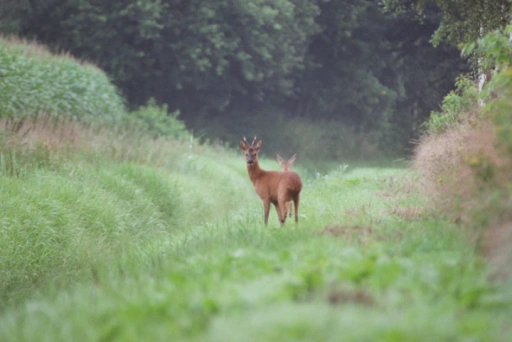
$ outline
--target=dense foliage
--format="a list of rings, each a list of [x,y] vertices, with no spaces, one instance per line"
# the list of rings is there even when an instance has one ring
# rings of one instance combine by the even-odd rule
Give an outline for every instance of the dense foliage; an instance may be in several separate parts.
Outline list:
[[[444,40],[452,44],[457,45],[474,41],[487,32],[503,27],[509,23],[512,6],[512,1],[508,0],[474,0],[470,1],[464,0],[384,0],[383,2],[386,8],[400,12],[412,10],[423,17],[434,5],[439,9],[438,14],[440,18],[440,23],[435,32],[432,41],[437,44]]]
[[[182,117],[195,133],[228,141],[237,141],[240,134],[266,134],[273,149],[283,150],[289,142],[278,138],[279,133],[287,129],[285,123],[295,121],[299,126],[312,122],[327,125],[333,123],[343,131],[352,131],[351,141],[362,141],[381,150],[403,152],[411,139],[418,136],[418,127],[438,105],[464,66],[455,50],[442,45],[435,49],[428,43],[438,23],[436,15],[425,17],[422,25],[413,16],[382,12],[377,1],[264,0],[252,1],[210,0],[132,0],[121,2],[104,2],[89,0],[47,0],[38,2],[8,1],[0,5],[3,22],[0,30],[40,40],[54,49],[68,51],[81,58],[95,62],[107,72],[124,93],[132,106],[144,105],[151,96],[160,104],[167,103],[170,111],[180,110]],[[345,155],[358,155],[356,151],[339,139],[330,140],[329,145],[348,151]],[[291,136],[296,129],[290,129],[284,135]]]
[[[169,114],[167,105],[158,106],[153,98],[150,98],[147,104],[139,107],[137,110],[132,111],[126,119],[126,124],[130,129],[147,133],[154,138],[169,138],[180,139],[189,137],[189,134],[183,122],[178,119],[181,112],[177,111]]]
[[[474,81],[468,78],[459,78],[456,91],[449,93],[443,101],[442,111],[433,113],[426,125],[428,131],[418,145],[413,164],[423,174],[425,189],[434,200],[435,209],[472,228],[479,237],[480,243],[480,250],[496,268],[500,270],[500,277],[510,277],[508,265],[512,259],[512,174],[512,107],[511,103],[512,89],[512,45],[510,39],[511,25],[484,34],[479,39],[470,41],[462,47],[463,53],[477,57],[480,70],[490,70],[487,74],[487,82],[480,91]]]
[[[89,121],[118,121],[125,110],[124,101],[105,73],[93,65],[85,64],[67,56],[53,56],[43,47],[34,43],[30,44],[23,42],[0,39],[0,117],[20,117],[28,115],[45,114]]]

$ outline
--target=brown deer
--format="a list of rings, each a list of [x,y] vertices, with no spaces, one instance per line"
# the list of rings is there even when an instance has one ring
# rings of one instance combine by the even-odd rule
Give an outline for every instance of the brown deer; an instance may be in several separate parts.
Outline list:
[[[291,167],[296,159],[296,154],[294,154],[291,158],[286,161],[278,154],[277,153],[276,158],[277,162],[279,163],[283,172],[286,172],[291,171]],[[289,217],[292,217],[292,214],[291,201],[290,201],[286,203],[286,212]]]
[[[251,144],[248,143],[245,137],[239,143],[241,150],[245,153],[249,177],[253,184],[257,193],[263,202],[264,206],[264,221],[267,226],[271,202],[275,207],[282,227],[285,223],[287,215],[286,208],[286,203],[293,200],[295,209],[295,222],[298,222],[298,213],[300,193],[302,189],[302,182],[300,176],[296,173],[292,171],[283,172],[277,171],[265,171],[260,168],[258,158],[258,154],[262,146],[262,140],[259,140],[255,146],[256,136]]]

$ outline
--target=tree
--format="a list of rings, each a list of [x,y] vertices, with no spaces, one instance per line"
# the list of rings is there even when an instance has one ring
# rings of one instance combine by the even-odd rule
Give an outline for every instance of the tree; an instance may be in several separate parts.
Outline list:
[[[315,37],[307,54],[308,66],[299,83],[300,99],[296,110],[301,116],[320,115],[326,118],[337,118],[345,121],[349,124],[360,126],[364,130],[375,129],[385,122],[397,95],[395,90],[383,83],[381,77],[385,72],[389,55],[386,42],[382,38],[383,17],[375,3],[371,0],[354,2],[356,1],[327,1],[321,4],[321,14],[318,19],[323,31]]]
[[[41,3],[32,0],[28,9],[24,13],[19,30],[20,34],[25,37],[34,38],[47,44],[57,51],[67,51],[79,58],[94,62],[102,67],[112,78],[115,83],[127,94],[133,95],[134,102],[145,102],[152,90],[151,80],[159,76],[156,59],[154,55],[154,43],[160,39],[161,24],[161,13],[165,6],[160,0],[149,0],[143,1],[129,0],[122,2],[107,2],[92,0],[51,0]]]
[[[434,11],[425,12],[423,23],[418,22],[409,14],[383,13],[377,2],[372,0],[362,1],[341,0],[322,3],[318,21],[323,30],[315,37],[308,52],[308,67],[299,83],[299,93],[296,112],[303,116],[314,116],[340,120],[356,128],[362,134],[372,134],[387,150],[391,146],[402,149],[407,148],[411,140],[418,137],[420,125],[439,104],[444,94],[450,90],[456,77],[465,68],[456,49],[443,44],[435,48],[428,42],[438,24]]]
[[[504,29],[507,24],[509,24],[512,18],[512,0],[475,0],[471,1],[459,0],[384,0],[385,8],[400,12],[406,9],[415,9],[418,14],[422,15],[427,7],[427,5],[437,5],[440,10],[440,24],[433,37],[432,42],[436,45],[442,41],[446,41],[461,48],[468,43],[472,44],[486,33],[498,29]],[[482,61],[478,55],[472,55],[473,64],[478,74],[478,90],[482,90],[487,80],[487,72],[482,66]]]
[[[0,31],[4,34],[14,34],[19,31],[20,23],[22,16],[23,11],[25,11],[30,7],[29,0],[0,0]]]
[[[319,10],[313,1],[303,0],[271,0],[243,1],[193,0],[182,2],[176,11],[168,11],[168,22],[172,23],[165,28],[165,37],[169,43],[170,54],[173,58],[170,74],[172,86],[176,91],[161,97],[172,103],[180,103],[184,106],[196,107],[193,111],[224,111],[237,100],[261,102],[275,96],[288,96],[294,91],[293,74],[304,68],[304,56],[311,38],[319,29],[314,20]]]
[[[491,31],[498,28],[502,28],[511,21],[512,0],[474,0],[470,1],[466,0],[383,0],[386,9],[401,12],[407,10],[412,10],[416,12],[420,18],[424,16],[425,11],[433,6],[437,6],[439,9],[440,23],[433,37],[432,42],[438,45],[442,40],[458,46],[461,44],[476,40],[481,37],[483,33]]]
[[[393,19],[389,23],[386,36],[392,43],[395,59],[394,63],[398,76],[399,82],[403,90],[403,95],[397,99],[395,112],[391,119],[391,125],[394,137],[400,141],[400,145],[407,147],[410,141],[417,139],[422,129],[422,124],[429,118],[432,111],[438,109],[445,94],[452,90],[455,79],[460,75],[469,72],[468,65],[460,58],[460,54],[456,48],[442,41],[434,48],[430,41],[432,36],[439,24],[435,7],[424,11],[421,24],[410,13],[392,14]]]
[[[417,133],[416,128],[441,99],[442,93],[433,90],[453,83],[460,61],[456,52],[443,46],[436,50],[427,43],[433,31],[433,15],[423,19],[428,24],[422,26],[408,16],[382,12],[378,0],[131,0],[112,2],[96,0],[23,0],[18,3],[8,0],[10,5],[0,9],[9,9],[10,29],[24,37],[37,39],[58,51],[68,51],[77,57],[94,62],[106,71],[127,97],[132,107],[143,104],[152,96],[159,105],[167,102],[170,113],[179,109],[190,128],[200,128],[211,137],[229,138],[224,132],[237,132],[254,123],[266,123],[265,131],[269,131],[273,122],[299,117],[305,122],[342,122],[352,134],[370,137],[388,149],[392,141],[404,147]],[[406,0],[388,0],[388,2],[406,2]]]
[[[251,2],[227,0],[130,0],[122,2],[109,2],[93,0],[52,0],[42,6],[32,2],[20,28],[20,33],[24,36],[37,38],[58,50],[66,50],[80,57],[97,63],[108,72],[127,95],[131,103],[140,104],[152,96],[161,102],[169,102],[174,106],[188,108],[205,112],[225,109],[236,96],[250,94],[254,98],[262,100],[269,93],[290,94],[293,88],[292,74],[303,67],[303,57],[310,38],[319,29],[313,20],[319,11],[314,2],[306,0],[260,0]]]

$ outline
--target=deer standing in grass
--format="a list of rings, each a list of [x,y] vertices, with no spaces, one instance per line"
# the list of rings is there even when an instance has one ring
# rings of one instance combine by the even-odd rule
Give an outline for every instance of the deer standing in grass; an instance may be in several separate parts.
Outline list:
[[[278,154],[277,153],[276,158],[277,162],[279,163],[283,172],[286,172],[291,171],[291,167],[296,159],[296,154],[294,154],[291,158],[286,161]],[[292,214],[291,201],[290,201],[286,203],[286,212],[289,217],[292,217]]]
[[[239,143],[240,148],[245,153],[249,177],[253,184],[257,193],[263,202],[264,206],[264,221],[267,226],[271,202],[275,207],[282,227],[285,223],[287,215],[286,203],[290,201],[294,201],[295,213],[295,222],[298,222],[298,213],[300,194],[302,187],[302,182],[300,176],[296,173],[292,171],[283,172],[277,171],[265,171],[260,168],[258,160],[258,154],[262,146],[262,140],[259,140],[255,146],[256,136],[251,144],[248,143],[245,137]]]

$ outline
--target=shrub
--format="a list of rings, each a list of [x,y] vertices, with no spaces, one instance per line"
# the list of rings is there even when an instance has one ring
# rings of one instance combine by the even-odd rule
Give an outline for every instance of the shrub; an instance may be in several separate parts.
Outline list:
[[[479,96],[485,107],[478,105],[473,83],[465,79],[459,79],[456,91],[448,94],[443,103],[443,113],[434,114],[426,125],[428,132],[417,147],[413,165],[423,173],[425,189],[432,194],[436,211],[441,211],[475,229],[475,234],[479,239],[482,252],[495,264],[495,274],[510,275],[507,266],[512,260],[512,174],[512,102],[512,49],[509,40],[509,35],[512,31],[512,25],[505,30],[489,33],[475,43],[469,44],[462,51],[467,54],[473,51],[481,62],[480,67],[486,70],[493,70],[492,77]]]
[[[461,123],[457,126],[438,134],[432,134],[424,136],[415,151],[413,166],[423,174],[423,184],[426,191],[432,195],[436,209],[450,215],[455,219],[459,218],[466,222],[471,221],[471,212],[475,207],[476,197],[483,188],[493,185],[496,180],[495,168],[504,163],[503,158],[495,146],[495,136],[492,125],[486,120]]]
[[[424,126],[429,133],[441,133],[460,123],[470,115],[475,115],[475,107],[478,112],[477,106],[478,100],[478,91],[473,81],[466,75],[462,75],[456,81],[456,89],[450,92],[443,100],[441,112],[432,111],[429,120],[425,122]]]
[[[178,119],[180,112],[176,111],[168,114],[168,106],[165,104],[159,107],[154,98],[150,98],[145,106],[141,106],[137,110],[130,113],[127,122],[128,126],[132,126],[143,133],[147,133],[155,138],[186,138],[190,136],[183,121]]]
[[[87,121],[117,122],[125,112],[124,103],[117,90],[105,73],[93,65],[81,62],[67,55],[52,55],[45,47],[34,42],[30,43],[13,39],[2,38],[0,42],[0,117],[21,117],[43,113],[56,116]]]

